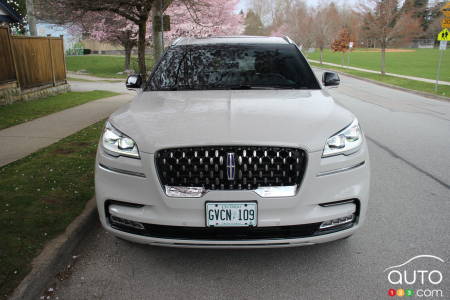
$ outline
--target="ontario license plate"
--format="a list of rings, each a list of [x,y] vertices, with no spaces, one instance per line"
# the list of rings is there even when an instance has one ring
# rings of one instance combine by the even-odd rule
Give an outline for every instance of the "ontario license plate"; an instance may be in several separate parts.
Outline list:
[[[206,226],[223,227],[240,227],[257,226],[257,202],[207,202],[206,205]]]

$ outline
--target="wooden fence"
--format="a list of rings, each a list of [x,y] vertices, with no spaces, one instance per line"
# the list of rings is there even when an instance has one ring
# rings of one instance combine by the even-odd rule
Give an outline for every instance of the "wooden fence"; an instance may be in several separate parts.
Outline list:
[[[16,82],[21,89],[25,89],[44,86],[55,86],[66,82],[66,68],[65,63],[63,37],[42,37],[14,36],[10,35],[9,29],[4,27],[0,27],[0,84],[12,82]]]

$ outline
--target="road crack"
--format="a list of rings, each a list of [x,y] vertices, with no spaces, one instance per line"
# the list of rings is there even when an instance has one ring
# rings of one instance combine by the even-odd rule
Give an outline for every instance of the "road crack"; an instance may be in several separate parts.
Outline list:
[[[404,158],[399,155],[394,151],[370,137],[366,136],[367,139],[379,147],[387,152],[392,156],[400,160],[416,170],[448,189],[450,189],[450,184],[447,183],[430,173]]]

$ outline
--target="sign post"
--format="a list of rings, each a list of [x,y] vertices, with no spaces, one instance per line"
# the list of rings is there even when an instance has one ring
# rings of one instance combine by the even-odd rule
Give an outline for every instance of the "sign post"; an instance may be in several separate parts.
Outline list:
[[[450,33],[448,29],[449,27],[450,29],[450,1],[446,3],[441,10],[444,16],[444,18],[441,24],[441,25],[443,29],[438,35],[437,40],[440,41],[439,52],[439,57],[436,76],[435,91],[437,94],[440,75],[442,60],[443,54],[447,47],[447,43],[450,39]]]
[[[436,80],[435,87],[435,91],[437,94],[438,90],[438,85],[440,76],[441,66],[443,54],[446,49],[447,43],[447,41],[440,41],[440,46],[439,50],[440,50],[438,65],[437,70]]]
[[[440,51],[438,63],[436,76],[435,91],[437,94],[439,81],[443,54],[447,47],[447,43],[450,39],[450,33],[448,29],[444,29],[439,33],[437,38],[440,42],[439,53]]]
[[[348,66],[350,66],[350,55],[354,44],[353,42],[349,42],[349,43],[348,47],[349,46],[348,61]]]

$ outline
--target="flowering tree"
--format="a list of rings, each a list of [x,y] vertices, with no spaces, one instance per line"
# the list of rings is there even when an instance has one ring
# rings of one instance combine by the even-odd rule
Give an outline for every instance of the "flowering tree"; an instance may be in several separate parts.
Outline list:
[[[235,13],[235,8],[239,0],[224,1],[214,0],[204,0],[195,12],[182,1],[179,0],[172,3],[164,13],[171,16],[171,30],[165,33],[165,40],[169,41],[181,36],[189,36],[202,37],[214,35],[227,35],[238,34],[242,31],[243,25],[243,15]],[[102,42],[106,42],[123,46],[125,51],[125,70],[129,70],[132,49],[137,45],[138,35],[138,26],[125,18],[113,13],[105,12],[88,12],[73,19],[75,26],[70,27],[72,32],[86,35],[95,40]],[[152,25],[150,20],[147,24],[146,36],[147,40],[152,38],[150,29]]]
[[[131,55],[132,49],[137,45],[138,35],[138,26],[132,22],[116,14],[108,12],[89,12],[75,19],[74,25],[70,27],[71,33],[81,34],[97,41],[121,45],[125,51],[125,61],[124,70],[130,70]],[[149,34],[147,34],[147,38],[149,38]],[[152,31],[147,30],[148,33]]]
[[[176,0],[166,10],[165,14],[171,16],[171,30],[166,35],[167,39],[172,39],[178,37],[185,36],[204,37],[218,35],[235,35],[240,34],[243,30],[243,15],[234,12],[240,0],[230,0],[226,1],[220,0],[203,0],[197,5],[195,10],[190,9],[182,0]]]
[[[138,38],[137,42],[139,71],[144,76],[146,75],[145,50],[147,43],[148,33],[147,35],[148,24],[151,20],[150,16],[153,9],[159,6],[164,6],[163,10],[172,5],[173,12],[176,13],[181,23],[174,22],[174,28],[178,28],[180,36],[182,32],[189,32],[191,33],[195,30],[202,35],[212,32],[218,32],[222,26],[222,33],[228,28],[227,23],[221,23],[215,22],[214,17],[219,17],[219,20],[230,21],[230,11],[229,7],[233,7],[237,4],[238,0],[164,0],[104,0],[100,1],[84,0],[39,0],[44,11],[51,12],[52,18],[58,18],[63,22],[75,14],[82,15],[88,12],[110,12],[121,16],[136,25]],[[193,22],[199,27],[189,25],[185,26],[186,22],[188,16],[192,18]],[[207,18],[200,18],[203,14]],[[180,9],[184,4],[184,9]],[[203,29],[199,31],[201,26]]]
[[[117,44],[121,45],[124,49],[125,53],[125,70],[130,69],[131,52],[133,48],[137,45],[137,40],[138,30],[137,26],[124,18],[117,15],[109,14],[104,17],[98,22],[93,24],[89,31],[90,37],[96,40],[103,42],[107,42],[113,44]]]
[[[16,23],[9,24],[9,26],[12,32],[16,34],[25,34],[26,30],[27,22],[26,13],[26,9],[25,0],[6,0],[6,2],[21,18],[22,16],[22,20]]]
[[[64,23],[66,19],[71,20],[73,15],[83,15],[89,12],[97,12],[101,13],[110,12],[121,16],[134,24],[138,27],[138,42],[137,40],[139,72],[145,77],[146,75],[145,50],[147,39],[147,26],[151,13],[152,7],[161,3],[162,0],[129,0],[125,1],[121,0],[104,0],[100,1],[84,0],[40,0],[41,10],[50,14],[52,19],[58,19]],[[193,0],[183,0],[186,1],[195,1]]]
[[[152,36],[151,31],[151,19],[149,15],[153,6],[157,4],[159,0],[131,0],[127,1],[115,0],[94,1],[88,0],[41,0],[41,6],[40,17],[65,24],[70,23],[75,24],[90,36],[97,40],[104,41],[117,41],[125,47],[125,41],[128,36],[127,47],[131,47],[129,53],[134,45],[138,45],[138,52],[139,72],[144,75],[146,71],[145,60],[145,48]],[[233,12],[240,0],[164,0],[166,7],[165,15],[171,15],[171,31],[165,33],[166,39],[172,39],[181,36],[204,36],[226,34],[239,34],[242,30],[242,16]]]

